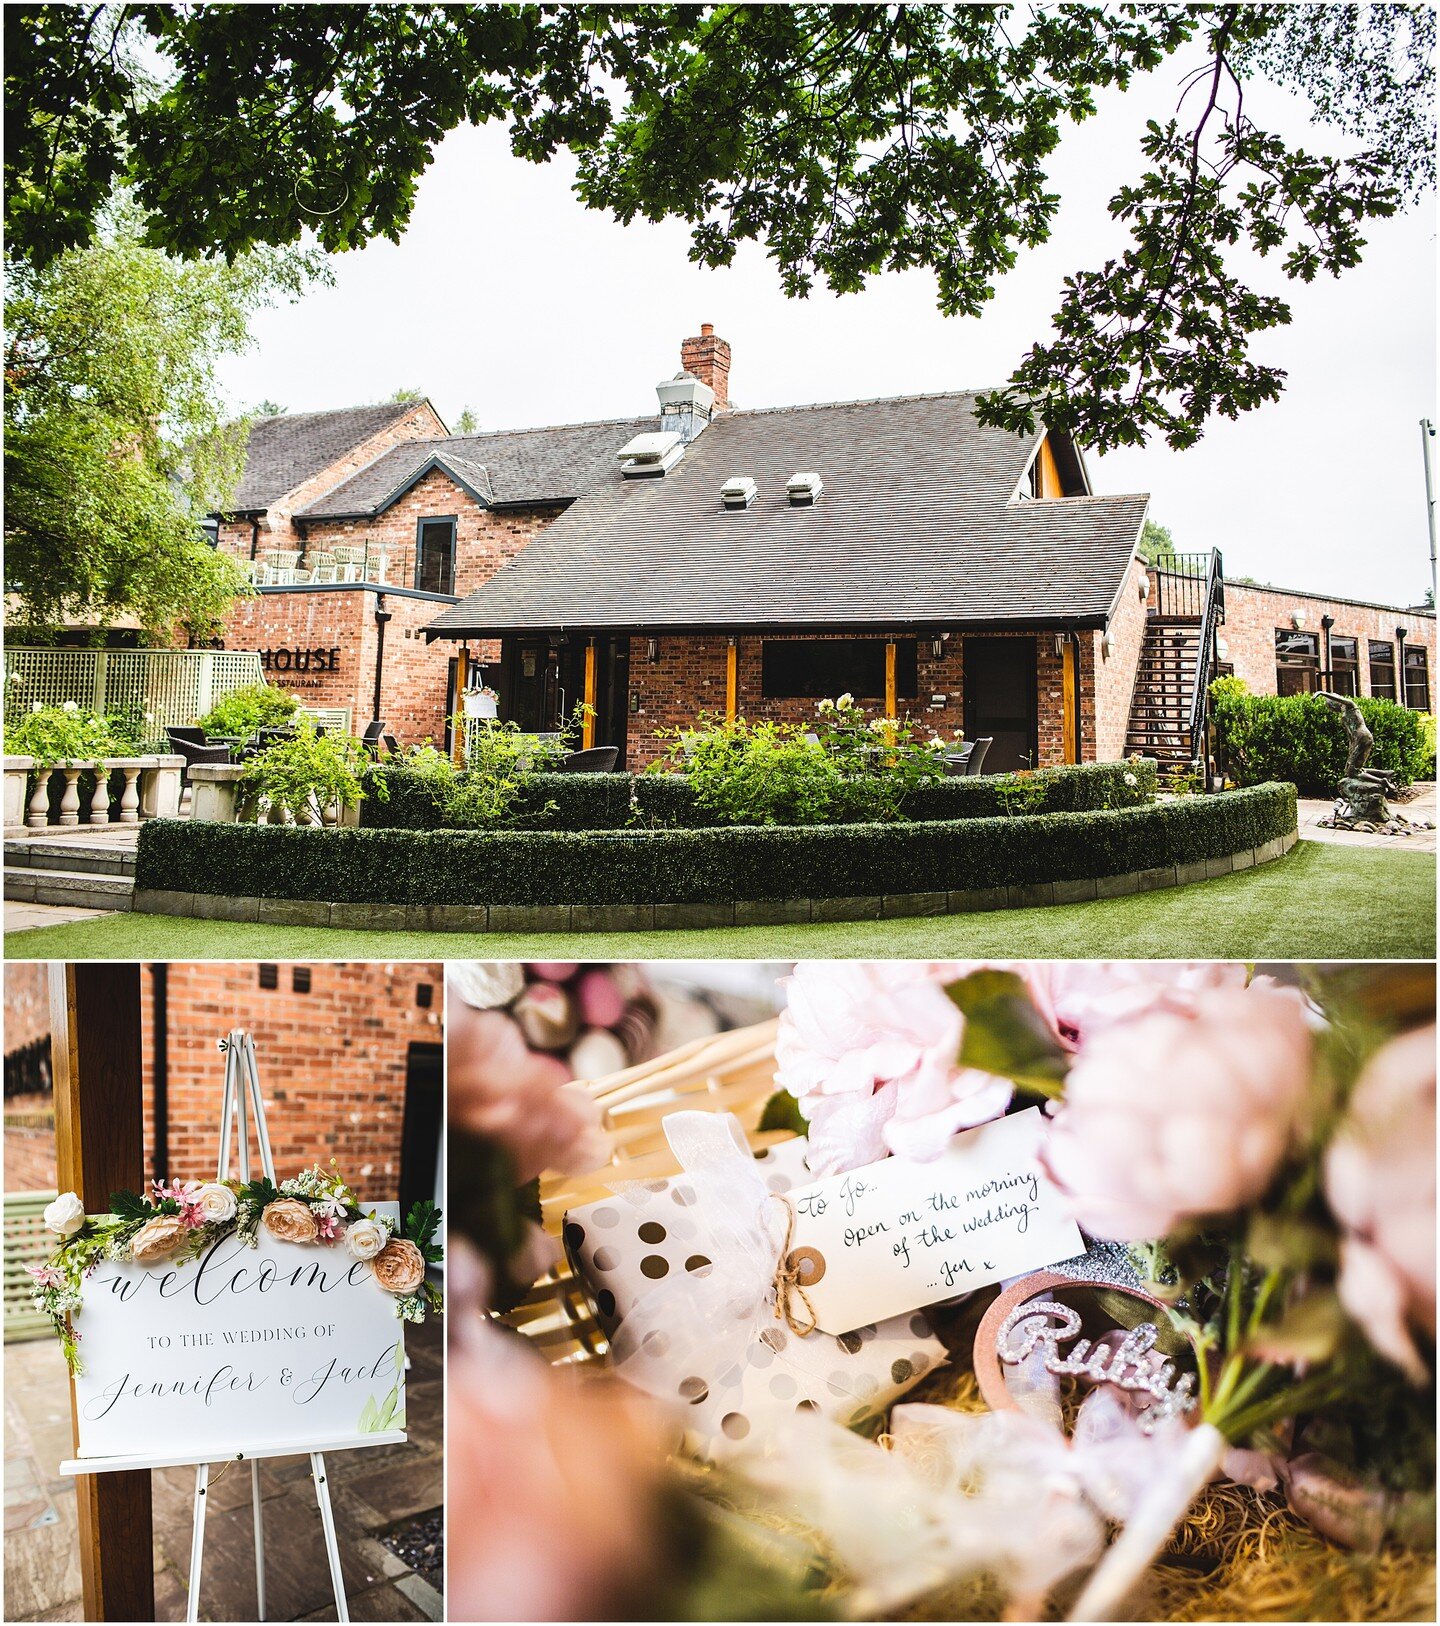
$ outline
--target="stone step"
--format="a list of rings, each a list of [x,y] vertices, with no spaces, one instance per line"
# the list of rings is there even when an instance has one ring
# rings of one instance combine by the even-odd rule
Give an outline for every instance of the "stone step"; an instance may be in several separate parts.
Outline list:
[[[51,838],[7,840],[4,845],[4,867],[43,871],[134,876],[136,855],[133,846],[112,845]]]
[[[20,867],[12,868],[7,865],[4,872],[4,895],[7,900],[111,911],[128,911],[133,908],[134,880],[131,876]]]

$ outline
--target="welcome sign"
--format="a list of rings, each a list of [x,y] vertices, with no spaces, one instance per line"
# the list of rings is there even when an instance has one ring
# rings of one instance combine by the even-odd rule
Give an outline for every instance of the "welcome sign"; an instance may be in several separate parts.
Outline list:
[[[75,1315],[85,1371],[74,1379],[80,1459],[185,1451],[194,1461],[289,1445],[302,1452],[316,1444],[405,1428],[403,1323],[368,1262],[353,1260],[343,1247],[300,1246],[277,1239],[261,1226],[254,1249],[232,1230],[193,1260],[143,1265],[102,1260],[86,1279],[83,1309]],[[376,1215],[398,1221],[397,1203],[373,1204]]]

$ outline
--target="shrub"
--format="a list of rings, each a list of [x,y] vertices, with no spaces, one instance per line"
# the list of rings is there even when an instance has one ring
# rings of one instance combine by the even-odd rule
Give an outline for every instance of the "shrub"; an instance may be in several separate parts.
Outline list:
[[[1297,828],[1294,787],[1275,785],[1118,810],[898,824],[565,832],[342,829],[151,821],[141,826],[137,864],[138,887],[227,895],[412,904],[632,904],[855,896],[962,890],[1096,877],[1221,857],[1285,836]]]
[[[651,766],[650,773],[681,775],[690,787],[708,825],[816,825],[855,821],[887,821],[901,818],[901,804],[910,792],[943,776],[938,739],[922,742],[910,722],[870,718],[846,694],[837,701],[820,701],[814,727],[765,721],[727,720],[703,713],[697,728],[678,731],[665,757]]]
[[[1210,694],[1217,758],[1224,771],[1242,785],[1282,779],[1294,783],[1303,795],[1333,796],[1344,769],[1349,744],[1341,715],[1316,695],[1279,696],[1251,695],[1241,680],[1227,677],[1211,685]],[[1375,740],[1370,766],[1392,771],[1402,787],[1432,771],[1433,754],[1428,751],[1420,714],[1385,699],[1361,698],[1357,704]]]
[[[364,794],[361,776],[370,758],[354,739],[321,734],[311,725],[302,724],[293,739],[284,740],[247,758],[237,786],[237,800],[245,814],[254,815],[266,804],[272,809],[284,809],[299,821],[320,821],[325,809],[338,805],[356,807]]]
[[[286,690],[264,683],[233,690],[221,698],[197,723],[207,734],[250,738],[261,728],[289,726],[300,706],[299,698]]]
[[[71,700],[56,706],[36,706],[12,722],[7,722],[4,731],[4,748],[7,753],[32,756],[38,769],[52,768],[62,763],[136,754],[130,735],[109,719]]]

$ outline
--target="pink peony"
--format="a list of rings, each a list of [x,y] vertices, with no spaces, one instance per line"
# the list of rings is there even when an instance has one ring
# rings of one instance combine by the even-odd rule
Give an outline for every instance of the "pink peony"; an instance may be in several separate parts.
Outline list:
[[[1428,1375],[1414,1336],[1418,1329],[1433,1343],[1436,1325],[1436,1032],[1433,1026],[1390,1041],[1370,1059],[1353,1091],[1347,1117],[1326,1155],[1324,1175],[1328,1202],[1344,1228],[1339,1287],[1341,1302],[1379,1352],[1419,1383]]]
[[[1010,1081],[957,1065],[965,1019],[943,990],[952,968],[931,963],[881,962],[801,962],[788,982],[788,1004],[780,1019],[776,1045],[777,1082],[794,1096],[809,1124],[809,1167],[820,1176],[860,1167],[892,1153],[924,1161],[940,1156],[953,1134],[1002,1115],[1014,1090]]]
[[[1110,1026],[1153,1009],[1157,1004],[1220,988],[1245,989],[1249,975],[1245,966],[1234,962],[1072,961],[1039,963],[1015,970],[1025,973],[1038,1007],[1066,1043],[1075,1048]]]
[[[1161,1237],[1178,1223],[1230,1212],[1262,1194],[1294,1139],[1310,1076],[1311,1041],[1304,1001],[1289,991],[1254,986],[1204,989],[1165,997],[1137,1016],[1106,1026],[1081,1046],[1041,1155],[1048,1174],[1068,1197],[1076,1221],[1094,1236],[1118,1241]]]
[[[514,1162],[517,1181],[524,1182],[547,1170],[574,1174],[598,1167],[609,1157],[610,1141],[601,1126],[599,1109],[582,1084],[572,1081],[569,1067],[557,1057],[530,1050],[516,1021],[503,1011],[479,1009],[457,1000],[449,1021],[448,1064],[449,1113],[453,1122],[504,1147]]]

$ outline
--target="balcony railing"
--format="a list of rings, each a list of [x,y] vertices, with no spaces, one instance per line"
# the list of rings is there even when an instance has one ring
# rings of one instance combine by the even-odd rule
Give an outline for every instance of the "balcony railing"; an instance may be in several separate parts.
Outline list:
[[[1200,619],[1205,617],[1213,553],[1197,554],[1173,554],[1159,560],[1153,568],[1156,587],[1154,613],[1160,616]]]

